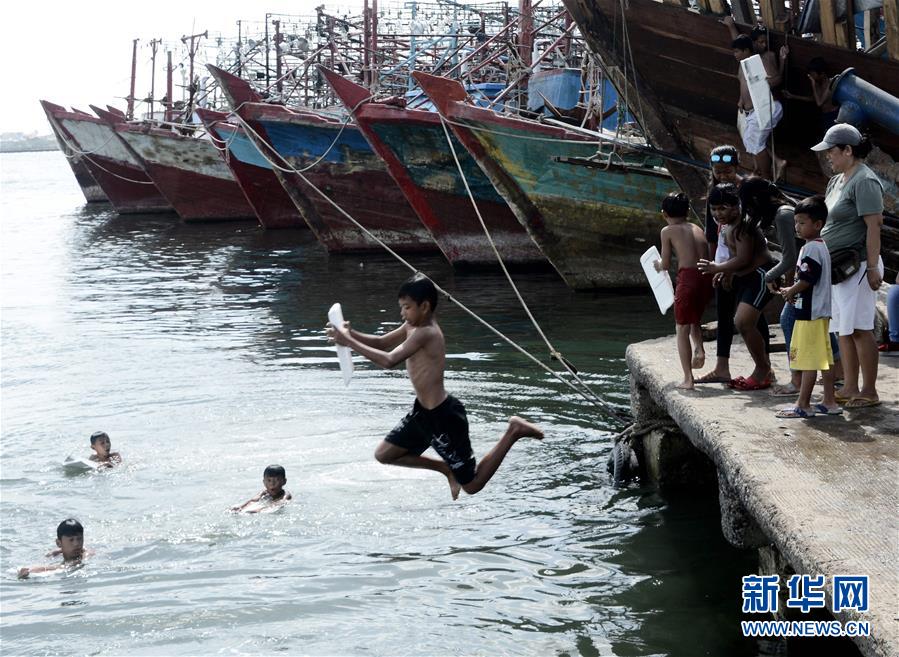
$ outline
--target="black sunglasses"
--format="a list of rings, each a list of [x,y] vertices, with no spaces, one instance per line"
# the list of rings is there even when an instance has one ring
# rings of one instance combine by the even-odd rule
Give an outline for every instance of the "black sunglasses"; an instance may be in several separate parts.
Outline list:
[[[717,163],[721,162],[726,163],[732,163],[736,162],[737,158],[735,155],[729,154],[722,154],[724,155],[716,154],[712,154],[710,157],[710,161],[713,163]]]

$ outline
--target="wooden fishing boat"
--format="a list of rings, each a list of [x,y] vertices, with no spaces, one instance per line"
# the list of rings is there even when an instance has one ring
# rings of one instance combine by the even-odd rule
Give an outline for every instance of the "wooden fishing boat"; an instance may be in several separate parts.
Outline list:
[[[109,124],[98,118],[79,111],[68,111],[62,107],[46,101],[40,101],[54,130],[71,150],[80,154],[82,163],[117,212],[123,214],[171,212],[172,207],[149,177],[138,159],[116,138],[115,133]]]
[[[67,112],[64,107],[45,101],[40,101],[48,118],[52,131],[61,150],[66,158],[85,199],[89,203],[108,202],[108,198],[89,171],[82,155],[71,147],[52,117],[50,109],[60,112]]]
[[[638,259],[648,246],[657,242],[660,229],[665,225],[657,209],[661,199],[677,185],[656,160],[623,151],[616,155],[600,148],[597,141],[584,133],[504,115],[467,103],[465,88],[456,81],[415,72],[415,79],[432,100],[455,134],[508,203],[522,224],[569,286],[578,290],[643,286],[646,282]]]
[[[201,108],[196,111],[210,136],[218,142],[218,151],[229,168],[262,226],[268,229],[287,228],[306,228],[307,225],[272,170],[271,164],[264,158],[241,127],[228,121],[226,113]]]
[[[127,122],[119,115],[91,105],[92,110],[112,127],[124,146],[139,160],[150,177],[181,218],[186,221],[207,221],[255,219],[255,215],[230,171],[221,159],[216,148],[210,140],[177,133],[170,129],[157,127],[147,122]]]
[[[702,0],[698,3],[705,13],[690,10],[680,1],[630,0],[562,0],[592,49],[615,74],[616,86],[631,99],[631,108],[653,147],[704,163],[712,147],[730,143],[743,148],[736,126],[739,85],[729,30],[709,8],[727,9],[719,0]],[[764,0],[762,18],[769,29],[769,48],[777,53],[783,44],[790,47],[783,88],[797,95],[811,95],[806,69],[813,57],[823,58],[833,75],[853,68],[855,76],[886,93],[874,103],[891,104],[899,94],[899,26],[888,22],[889,58],[856,51],[854,32],[840,45],[795,37],[782,32],[784,16],[776,16],[776,3]],[[828,177],[809,148],[822,138],[822,128],[814,104],[788,99],[784,101],[784,117],[774,132],[775,155],[788,161],[782,182],[800,194],[823,193]],[[865,122],[876,148],[866,161],[884,181],[887,218],[882,232],[885,263],[894,272],[899,265],[899,176],[899,137],[895,125],[891,128],[875,121]],[[707,190],[707,172],[671,160],[667,166],[680,185],[697,202]],[[822,20],[822,31],[835,28],[833,18]],[[899,21],[895,1],[890,9],[893,22]],[[737,2],[744,14],[752,9],[749,3]],[[736,25],[741,33],[748,33],[751,25]]]
[[[245,80],[210,65],[209,69],[219,82],[234,110],[248,126],[248,132],[260,150],[281,163],[274,171],[317,238],[330,253],[375,251],[382,247],[348,219],[317,190],[322,192],[386,245],[399,252],[434,252],[438,250],[431,236],[388,173],[386,167],[368,144],[356,126],[319,112],[305,111],[259,102],[260,98]]]
[[[323,67],[322,72],[355,120],[371,147],[382,159],[391,175],[448,260],[455,266],[497,266],[497,258],[474,209],[449,145],[439,116],[436,112],[412,109],[371,101],[368,90]],[[503,261],[511,265],[546,265],[546,260],[515,215],[462,145],[451,135],[464,175],[485,225]]]

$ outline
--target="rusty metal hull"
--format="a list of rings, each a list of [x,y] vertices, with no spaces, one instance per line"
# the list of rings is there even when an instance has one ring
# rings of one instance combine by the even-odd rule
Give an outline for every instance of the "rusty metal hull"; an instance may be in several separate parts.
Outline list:
[[[255,214],[227,166],[223,162],[215,146],[208,140],[178,135],[170,131],[139,124],[120,123],[115,125],[116,134],[140,159],[150,177],[181,218],[186,221],[208,221],[256,219]]]
[[[657,209],[662,197],[676,185],[665,170],[647,167],[621,166],[620,158],[608,163],[606,158],[596,158],[598,147],[586,137],[563,129],[500,115],[455,99],[464,97],[464,91],[457,82],[430,77],[417,79],[452,127],[454,132],[509,204],[536,243],[569,286],[577,290],[643,286],[647,283],[638,259],[647,247],[658,242],[660,229],[665,225]]]
[[[66,112],[65,108],[45,101],[40,101],[43,107],[54,135],[61,150],[66,158],[85,199],[89,203],[108,202],[108,198],[91,174],[81,155],[70,146],[53,116],[51,110]]]
[[[197,111],[211,136],[219,141],[224,148],[219,151],[225,163],[229,168],[262,226],[267,229],[290,228],[307,228],[307,224],[275,175],[269,163],[263,157],[242,128],[226,121],[226,114],[201,109]]]

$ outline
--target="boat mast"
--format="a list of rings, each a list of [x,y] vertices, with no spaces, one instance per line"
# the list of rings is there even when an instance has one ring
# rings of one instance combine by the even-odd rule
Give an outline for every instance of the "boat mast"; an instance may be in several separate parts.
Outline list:
[[[189,98],[184,117],[186,122],[188,122],[193,113],[195,96],[197,90],[197,86],[194,79],[194,62],[196,53],[199,46],[199,39],[208,37],[208,31],[203,32],[191,35],[182,36],[181,41],[185,44],[189,38],[190,42],[188,51],[189,61],[189,81],[188,86]]]
[[[149,113],[150,121],[154,119],[155,82],[155,63],[157,51],[162,39],[153,39],[150,41],[151,51],[151,87],[148,99],[149,103]]]
[[[173,92],[173,77],[172,52],[168,49],[167,54],[166,90],[166,98],[164,118],[165,122],[172,122],[172,112],[173,100],[172,96]]]
[[[137,46],[139,39],[133,39],[133,45],[132,60],[130,84],[130,92],[128,96],[126,118],[130,120],[133,119],[136,75]]]

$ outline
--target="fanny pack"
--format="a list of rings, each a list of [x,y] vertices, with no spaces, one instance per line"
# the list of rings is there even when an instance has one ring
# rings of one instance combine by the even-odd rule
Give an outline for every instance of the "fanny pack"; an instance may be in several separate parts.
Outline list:
[[[855,248],[846,248],[838,249],[830,253],[831,265],[831,284],[837,284],[843,282],[858,272],[861,266],[861,252]]]

